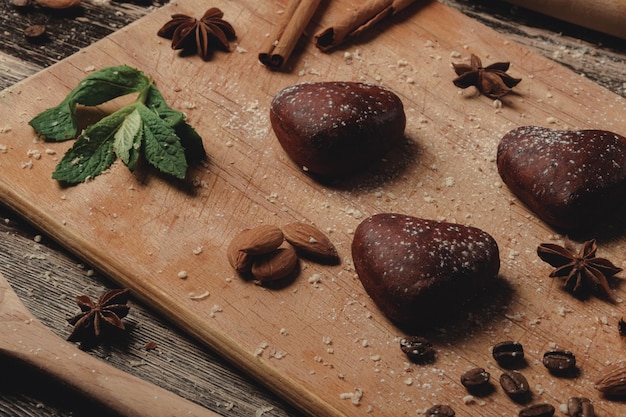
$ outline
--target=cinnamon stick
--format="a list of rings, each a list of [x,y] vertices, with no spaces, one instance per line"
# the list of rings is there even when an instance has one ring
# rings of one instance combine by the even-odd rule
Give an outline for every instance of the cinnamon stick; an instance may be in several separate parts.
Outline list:
[[[323,51],[327,51],[341,44],[347,39],[351,37],[356,36],[370,28],[383,19],[387,17],[398,13],[417,0],[369,0],[368,2],[359,7],[354,10],[350,10],[335,23],[319,31],[314,37],[316,46]]]
[[[291,0],[280,25],[278,25],[263,46],[258,56],[260,62],[269,67],[275,68],[279,68],[288,60],[300,37],[309,23],[319,5],[321,0]]]

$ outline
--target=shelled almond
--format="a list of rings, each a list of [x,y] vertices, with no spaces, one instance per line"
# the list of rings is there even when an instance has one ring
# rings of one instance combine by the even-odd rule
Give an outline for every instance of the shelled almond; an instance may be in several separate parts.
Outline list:
[[[338,260],[338,256],[336,248],[326,235],[313,225],[301,222],[296,222],[285,225],[283,228],[284,237],[295,249],[308,255],[330,261]]]
[[[298,262],[298,258],[294,249],[290,246],[278,248],[270,253],[256,257],[252,264],[251,269],[253,276],[263,282],[276,281],[288,277],[296,268]]]
[[[230,264],[237,272],[244,273],[250,270],[252,263],[252,256],[240,249],[246,244],[245,240],[246,240],[247,233],[245,233],[251,229],[245,229],[232,239],[227,249],[227,257]]]
[[[263,225],[243,231],[238,238],[241,246],[237,249],[250,255],[263,255],[271,252],[277,249],[282,243],[284,239],[283,232],[278,227],[270,225]]]
[[[626,361],[621,361],[606,367],[602,372],[595,383],[595,388],[605,395],[610,397],[626,395]]]
[[[244,276],[250,274],[256,279],[262,282],[276,281],[290,276],[297,268],[299,259],[298,253],[326,262],[338,262],[339,258],[335,247],[327,236],[316,227],[306,223],[294,222],[286,225],[282,230],[274,225],[263,225],[243,230],[233,238],[227,249],[227,259],[235,271]]]
[[[51,8],[56,9],[65,9],[77,6],[80,4],[81,0],[34,0],[37,4],[43,7]]]

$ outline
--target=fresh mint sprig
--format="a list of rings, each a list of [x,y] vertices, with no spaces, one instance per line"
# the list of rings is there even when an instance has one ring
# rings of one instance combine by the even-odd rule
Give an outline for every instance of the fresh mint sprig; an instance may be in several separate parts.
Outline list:
[[[107,116],[85,129],[60,161],[52,175],[54,179],[70,184],[83,182],[102,173],[119,157],[132,172],[141,156],[150,164],[162,172],[180,179],[184,178],[190,161],[204,159],[206,155],[200,136],[185,120],[185,114],[169,107],[165,100],[150,78],[142,72],[127,65],[104,68],[88,76],[58,105],[35,116],[29,123],[37,132],[48,140],[63,141],[76,137],[78,128],[76,109],[78,105],[95,106],[124,95],[138,93],[137,100]]]

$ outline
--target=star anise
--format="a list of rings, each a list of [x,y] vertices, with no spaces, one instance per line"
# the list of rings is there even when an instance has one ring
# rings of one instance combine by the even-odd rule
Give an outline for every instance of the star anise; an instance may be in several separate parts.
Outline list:
[[[480,58],[472,54],[470,60],[470,65],[466,64],[452,64],[455,72],[459,76],[452,81],[456,86],[464,89],[474,85],[479,92],[490,98],[497,99],[511,92],[511,89],[519,83],[521,79],[511,77],[506,72],[509,68],[510,62],[498,62],[483,68]]]
[[[225,15],[220,9],[213,7],[207,10],[200,20],[184,14],[175,14],[171,15],[171,19],[156,33],[160,36],[172,40],[172,49],[181,50],[191,53],[197,52],[204,60],[208,60],[210,53],[215,47],[226,51],[230,51],[229,39],[234,39],[236,36],[234,29],[231,24],[221,18]]]
[[[597,246],[595,240],[590,240],[585,242],[577,254],[569,247],[546,243],[539,245],[537,252],[538,256],[544,261],[556,268],[549,276],[565,278],[565,288],[569,291],[575,294],[583,294],[590,289],[589,287],[599,287],[610,300],[611,298],[610,290],[607,279],[612,277],[623,270],[613,265],[608,259],[596,257]]]
[[[128,313],[130,308],[127,304],[128,301],[129,289],[115,289],[107,292],[100,296],[95,304],[89,296],[81,295],[76,297],[76,301],[82,312],[66,320],[75,327],[67,339],[70,341],[88,343],[92,343],[101,336],[106,326],[122,330],[126,329],[121,319],[125,317]]]

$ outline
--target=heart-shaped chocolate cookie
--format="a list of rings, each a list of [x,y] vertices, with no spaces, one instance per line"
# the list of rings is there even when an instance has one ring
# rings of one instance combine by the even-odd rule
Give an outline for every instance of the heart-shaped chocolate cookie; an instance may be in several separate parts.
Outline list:
[[[376,305],[392,320],[403,327],[415,328],[437,323],[453,313],[458,313],[459,306],[473,297],[498,275],[500,263],[498,246],[494,239],[487,233],[477,228],[458,224],[433,221],[401,214],[383,213],[366,218],[356,229],[352,245],[352,254],[355,269],[363,286]]]
[[[512,192],[540,218],[557,229],[567,232],[583,231],[623,215],[623,209],[626,204],[626,138],[612,132],[601,130],[580,130],[576,131],[556,130],[533,126],[523,126],[510,131],[502,138],[497,150],[497,167],[502,179]]]
[[[270,118],[272,126],[280,144],[291,159],[309,173],[327,177],[343,175],[358,170],[379,159],[403,138],[406,121],[403,105],[399,97],[388,89],[376,85],[353,82],[319,82],[298,84],[284,89],[275,96],[270,107]]]

